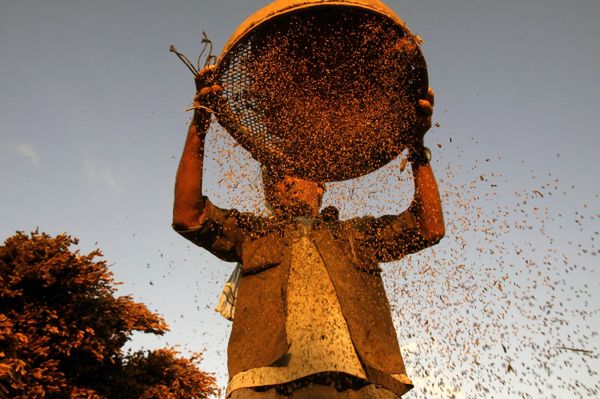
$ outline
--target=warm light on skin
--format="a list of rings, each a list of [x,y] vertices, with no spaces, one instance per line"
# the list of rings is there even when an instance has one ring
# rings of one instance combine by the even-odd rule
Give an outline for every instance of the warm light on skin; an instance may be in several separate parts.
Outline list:
[[[273,208],[279,213],[290,214],[294,216],[315,216],[318,214],[324,192],[323,186],[319,183],[295,177],[286,176],[275,184],[275,189],[272,193],[275,198],[273,198]]]

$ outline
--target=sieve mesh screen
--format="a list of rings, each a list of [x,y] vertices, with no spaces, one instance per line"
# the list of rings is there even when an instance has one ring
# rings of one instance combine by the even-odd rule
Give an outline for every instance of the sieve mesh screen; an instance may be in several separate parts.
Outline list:
[[[306,8],[280,16],[257,26],[233,46],[220,60],[215,78],[223,87],[227,104],[217,115],[219,121],[239,143],[261,163],[275,166],[288,174],[319,181],[337,181],[361,176],[382,166],[398,155],[415,126],[415,104],[426,92],[428,83],[425,63],[416,37],[385,15],[360,8],[322,6]]]

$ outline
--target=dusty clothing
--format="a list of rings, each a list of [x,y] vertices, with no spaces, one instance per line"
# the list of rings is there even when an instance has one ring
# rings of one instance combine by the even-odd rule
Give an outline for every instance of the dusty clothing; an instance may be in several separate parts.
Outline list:
[[[331,281],[316,249],[306,234],[301,229],[293,236],[291,262],[287,291],[287,304],[286,333],[290,346],[287,354],[275,365],[250,369],[232,376],[228,385],[228,393],[240,388],[262,386],[272,386],[297,380],[304,377],[321,372],[343,372],[366,380],[362,367],[354,350],[348,329],[335,294]]]
[[[287,291],[287,307],[286,332],[290,347],[287,354],[274,365],[256,368],[241,372],[231,377],[227,389],[227,396],[236,390],[252,387],[267,387],[278,386],[280,392],[282,385],[321,373],[343,373],[354,380],[355,385],[359,380],[368,381],[367,377],[354,348],[348,327],[343,315],[334,287],[316,247],[310,239],[311,220],[297,220],[301,224],[292,232],[291,261]],[[382,397],[386,391],[389,398],[397,398],[392,392],[382,388],[377,390],[377,398]],[[406,374],[392,377],[407,385],[412,385]],[[345,393],[355,395],[355,391],[351,390]],[[345,387],[353,384],[345,383]]]
[[[327,273],[345,323],[337,323],[347,328],[354,351],[348,350],[353,355],[345,365],[336,363],[335,357],[312,362],[308,365],[289,368],[290,378],[327,371],[345,372],[385,388],[399,396],[412,388],[406,374],[391,318],[390,308],[385,293],[378,263],[394,260],[421,248],[420,242],[414,242],[416,226],[409,211],[397,216],[370,217],[339,221],[310,220],[261,218],[231,210],[218,209],[206,199],[206,211],[202,224],[194,228],[178,232],[223,260],[242,263],[242,277],[239,284],[234,321],[228,349],[229,375],[234,378],[249,370],[267,368],[284,359],[284,355],[296,352],[290,349],[290,339],[287,328],[288,301],[295,301],[294,295],[290,296],[288,283],[291,271],[292,249],[302,225],[311,225],[305,235],[308,251],[319,257]],[[336,338],[339,345],[348,335],[342,334]],[[349,349],[347,340],[342,346]],[[349,364],[352,370],[345,369]]]

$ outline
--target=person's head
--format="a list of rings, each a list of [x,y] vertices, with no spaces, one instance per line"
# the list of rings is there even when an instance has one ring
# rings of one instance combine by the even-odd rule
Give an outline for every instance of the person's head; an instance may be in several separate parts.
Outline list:
[[[324,185],[321,183],[290,176],[275,172],[267,168],[263,168],[262,173],[265,196],[265,200],[269,206],[277,216],[314,216],[318,215],[325,189]]]

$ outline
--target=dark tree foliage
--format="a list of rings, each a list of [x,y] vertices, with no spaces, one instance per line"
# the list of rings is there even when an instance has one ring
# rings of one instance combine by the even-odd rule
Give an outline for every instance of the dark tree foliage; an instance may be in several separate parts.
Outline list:
[[[206,398],[217,393],[215,378],[195,367],[200,355],[187,359],[178,357],[176,352],[170,349],[123,353],[122,348],[134,331],[163,335],[169,328],[161,317],[149,311],[144,304],[134,302],[130,296],[115,297],[115,283],[105,261],[96,259],[102,254],[97,250],[85,255],[70,249],[78,240],[64,234],[53,237],[43,233],[35,232],[28,235],[20,232],[6,240],[0,248],[0,398],[31,399],[35,398],[150,399]]]

